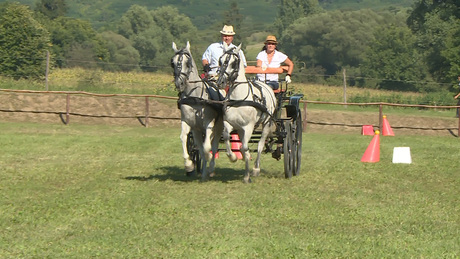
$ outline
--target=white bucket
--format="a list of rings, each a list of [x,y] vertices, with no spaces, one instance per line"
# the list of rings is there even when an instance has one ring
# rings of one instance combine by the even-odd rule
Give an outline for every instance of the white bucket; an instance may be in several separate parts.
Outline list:
[[[395,163],[400,163],[411,164],[412,162],[410,151],[410,147],[394,147],[393,155],[393,159],[392,162]]]

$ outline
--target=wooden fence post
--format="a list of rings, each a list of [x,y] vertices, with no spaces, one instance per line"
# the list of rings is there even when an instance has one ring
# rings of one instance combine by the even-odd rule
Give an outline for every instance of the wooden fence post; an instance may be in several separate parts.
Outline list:
[[[70,94],[67,94],[66,97],[66,123],[64,124],[68,125],[69,124],[70,112]]]
[[[383,126],[382,128],[383,122],[383,107],[381,103],[379,106],[379,130],[382,135],[383,130],[382,132]]]
[[[145,111],[145,127],[148,127],[149,123],[149,98],[147,95],[145,98],[145,106],[146,104]]]
[[[344,67],[343,72],[343,102],[346,104],[347,102],[347,87],[346,74],[346,70]],[[348,105],[344,105],[344,108],[347,108],[347,106]]]

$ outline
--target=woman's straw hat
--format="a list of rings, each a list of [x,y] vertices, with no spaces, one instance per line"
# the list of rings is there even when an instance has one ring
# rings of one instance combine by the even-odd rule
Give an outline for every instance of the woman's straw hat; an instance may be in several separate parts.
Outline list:
[[[223,29],[220,32],[221,34],[226,35],[235,35],[235,33],[233,29],[233,26],[229,25],[224,25]]]
[[[264,43],[264,44],[271,43],[278,44],[276,37],[274,35],[271,35],[267,36],[267,37]]]

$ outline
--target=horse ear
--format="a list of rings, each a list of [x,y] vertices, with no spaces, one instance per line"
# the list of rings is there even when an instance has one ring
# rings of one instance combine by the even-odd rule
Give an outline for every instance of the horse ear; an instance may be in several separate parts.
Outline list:
[[[189,53],[190,51],[190,45],[189,41],[187,41],[186,48]]]
[[[242,43],[240,43],[236,50],[237,54],[241,49],[242,45]]]
[[[176,42],[172,42],[172,47],[175,52],[178,52],[177,47],[175,43]]]

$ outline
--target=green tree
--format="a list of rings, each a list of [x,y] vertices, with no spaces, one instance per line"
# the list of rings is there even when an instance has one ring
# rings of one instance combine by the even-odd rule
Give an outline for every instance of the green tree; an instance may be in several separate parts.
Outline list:
[[[107,46],[109,53],[110,58],[109,62],[105,67],[110,70],[124,71],[128,71],[135,70],[139,68],[140,59],[140,55],[138,51],[133,47],[131,41],[121,35],[111,31],[106,31],[101,34],[102,38],[107,42]]]
[[[344,67],[358,67],[362,61],[364,56],[363,51],[374,38],[373,30],[381,24],[392,22],[397,22],[393,16],[388,14],[380,14],[368,9],[356,11],[333,11],[321,13],[298,19],[291,25],[286,30],[281,40],[282,46],[288,55],[306,63],[308,67],[319,67],[325,69],[326,74],[333,75]]]
[[[164,6],[150,12],[147,8],[137,5],[133,5],[123,16],[119,25],[119,33],[130,40],[135,49],[140,53],[140,65],[143,70],[150,71],[168,67],[171,54],[171,41],[182,42],[196,38],[197,29],[193,25],[188,17],[179,13],[178,9],[170,6]]]
[[[50,19],[54,19],[60,16],[64,16],[67,12],[67,6],[65,2],[65,0],[40,0],[36,5],[36,11],[41,13],[50,18]]]
[[[275,30],[277,31],[278,35],[282,35],[285,28],[294,23],[294,21],[300,18],[306,17],[314,14],[322,12],[322,8],[319,5],[318,0],[281,0],[278,10],[278,14],[276,19],[274,23]]]
[[[145,7],[137,5],[132,5],[123,15],[119,24],[118,28],[118,32],[125,37],[129,39],[133,36],[147,30],[153,26],[156,26],[152,16],[149,10]]]
[[[365,57],[361,66],[361,70],[364,77],[376,79],[377,83],[377,88],[390,90],[407,91],[427,91],[433,89],[421,88],[425,86],[419,82],[429,80],[427,71],[421,56],[416,50],[416,38],[412,33],[409,28],[405,27],[388,26],[376,30],[374,34],[374,40],[370,42],[365,53]]]
[[[446,73],[446,78],[448,78],[451,80],[446,80],[446,82],[450,82],[455,80],[460,74],[460,37],[457,36],[460,35],[460,23],[457,23],[447,34],[452,36],[446,38],[446,48],[441,51],[441,55],[446,58],[449,63],[449,69]],[[459,91],[457,81],[452,85],[455,86],[448,89],[452,91]]]
[[[16,4],[2,4],[0,7],[0,56],[2,60],[2,64],[0,67],[0,71],[3,75],[7,75],[17,79],[22,78],[39,78],[44,76],[46,63],[46,53],[50,46],[49,33],[38,21],[33,18],[33,12],[27,6]]]
[[[458,65],[458,55],[459,47],[457,39],[460,31],[460,1],[454,0],[433,1],[423,0],[419,0],[415,2],[414,7],[407,20],[407,24],[417,36],[418,42],[418,49],[420,53],[424,53],[425,57],[425,61],[429,67],[429,71],[436,81],[446,83],[455,81],[460,71]]]
[[[109,52],[107,48],[106,43],[101,36],[94,30],[89,22],[78,19],[63,17],[59,17],[49,22],[48,26],[50,29],[52,42],[53,46],[52,50],[57,60],[58,66],[72,66],[93,67],[97,64],[94,62],[104,62],[110,60]]]

